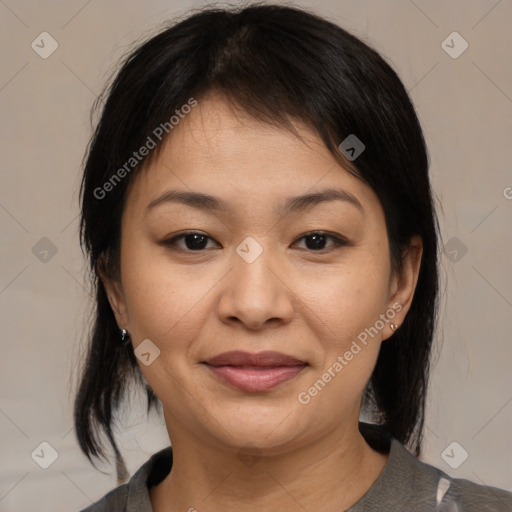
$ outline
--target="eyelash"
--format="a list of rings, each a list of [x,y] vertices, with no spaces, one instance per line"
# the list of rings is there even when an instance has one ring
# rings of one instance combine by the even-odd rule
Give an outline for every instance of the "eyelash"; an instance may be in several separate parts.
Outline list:
[[[327,253],[333,250],[341,247],[351,245],[348,241],[338,236],[333,235],[323,231],[313,231],[305,234],[298,238],[297,241],[316,235],[322,235],[334,241],[334,244],[329,248],[317,250],[308,249],[306,248],[305,250],[312,253]],[[199,235],[207,239],[212,240],[212,238],[200,232],[188,231],[175,236],[163,241],[162,244],[169,247],[173,250],[191,253],[201,253],[206,251],[207,249],[192,250],[176,247],[176,242],[185,237],[191,235]]]

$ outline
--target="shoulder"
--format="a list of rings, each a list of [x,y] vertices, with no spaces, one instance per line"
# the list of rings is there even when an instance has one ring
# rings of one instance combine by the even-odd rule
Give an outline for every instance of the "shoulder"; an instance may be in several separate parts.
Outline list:
[[[102,498],[79,512],[116,512],[125,511],[127,506],[128,488],[128,484],[123,484],[108,493]]]
[[[435,511],[440,512],[512,512],[512,493],[498,488],[478,484],[469,480],[453,478],[440,469],[420,460],[396,439],[389,437],[389,456],[388,461],[381,474],[364,496],[346,512],[379,512],[391,510],[395,512],[431,512]],[[367,441],[371,438],[366,435]]]
[[[503,489],[480,484],[464,479],[451,479],[450,485],[442,503],[456,503],[462,510],[470,512],[479,512],[483,510],[490,512],[508,512],[512,511],[512,493]]]
[[[149,494],[149,488],[153,485],[157,484],[170,472],[172,465],[172,450],[170,446],[152,455],[133,475],[128,482],[118,486],[103,497],[80,512],[152,512],[151,504]]]
[[[400,463],[393,465],[396,485],[414,502],[416,506],[425,506],[422,510],[437,510],[475,512],[512,512],[512,492],[489,486],[476,483],[466,479],[458,479],[452,477],[437,467],[421,461],[410,453],[403,445],[394,440],[393,447],[395,454],[395,462]]]

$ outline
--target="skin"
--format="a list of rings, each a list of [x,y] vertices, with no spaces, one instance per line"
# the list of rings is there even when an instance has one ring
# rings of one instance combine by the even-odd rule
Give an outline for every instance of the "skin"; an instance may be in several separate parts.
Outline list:
[[[121,276],[119,282],[102,277],[119,326],[129,331],[134,348],[148,338],[160,349],[160,355],[148,366],[138,363],[146,379],[162,403],[174,457],[172,472],[149,492],[155,512],[195,510],[213,512],[229,510],[262,511],[345,510],[362,497],[381,474],[389,456],[372,450],[358,431],[362,394],[374,368],[381,343],[393,334],[389,321],[368,343],[306,406],[298,401],[298,393],[308,390],[351,345],[352,341],[397,302],[403,307],[391,321],[400,326],[408,311],[416,285],[422,253],[421,239],[414,236],[405,254],[402,274],[392,272],[384,213],[375,193],[341,166],[313,131],[299,122],[294,122],[303,142],[286,129],[262,123],[233,110],[221,97],[210,93],[171,133],[157,158],[132,181],[122,219]],[[279,351],[307,362],[308,366],[294,378],[262,393],[243,392],[223,383],[200,362],[228,350]],[[146,205],[169,189],[202,192],[226,200],[232,211],[211,213],[179,203],[164,203],[145,213]],[[332,188],[347,190],[361,202],[364,213],[349,202],[329,201],[281,217],[276,210],[288,197]],[[249,264],[235,250],[248,235],[255,239],[264,252]],[[338,247],[329,237],[319,251],[304,234],[321,230],[346,239],[350,244]],[[190,229],[206,235],[201,251],[193,251],[193,238],[177,240],[175,249],[163,242]],[[241,453],[254,456],[243,460]]]

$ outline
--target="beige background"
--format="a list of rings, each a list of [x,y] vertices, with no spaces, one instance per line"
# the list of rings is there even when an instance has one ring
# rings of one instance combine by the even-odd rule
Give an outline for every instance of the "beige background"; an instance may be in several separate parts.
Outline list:
[[[84,283],[84,263],[78,244],[78,192],[81,160],[91,132],[89,109],[120,56],[136,41],[158,30],[163,22],[206,2],[182,1],[22,1],[0,0],[0,37],[3,50],[0,57],[0,121],[2,146],[0,204],[0,298],[2,339],[0,365],[0,511],[75,511],[90,504],[115,486],[115,475],[96,472],[78,449],[72,426],[73,369],[80,356],[80,341],[89,305]],[[511,0],[372,0],[302,1],[295,4],[311,7],[373,45],[395,67],[411,94],[422,122],[430,152],[433,185],[444,210],[440,211],[444,242],[452,248],[456,236],[468,251],[459,261],[443,255],[444,293],[441,322],[444,345],[432,375],[423,459],[453,475],[512,490],[512,341],[512,274],[511,270],[512,162],[512,60]],[[146,422],[143,407],[133,407],[119,426],[130,472],[134,472],[150,455],[170,442],[160,417]],[[39,468],[30,455],[44,440],[58,452],[58,459],[47,469]],[[58,42],[58,49],[45,60],[30,47],[33,40],[45,30]],[[448,55],[440,44],[455,30],[470,44],[466,51],[456,59]],[[470,454],[466,461],[453,470],[440,455],[455,440]],[[37,258],[31,249],[46,236],[58,250],[46,263]]]

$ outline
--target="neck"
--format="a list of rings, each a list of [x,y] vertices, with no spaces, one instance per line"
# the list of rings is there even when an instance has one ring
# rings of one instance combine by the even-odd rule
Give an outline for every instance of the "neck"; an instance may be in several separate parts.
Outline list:
[[[318,510],[333,512],[347,509],[359,500],[379,477],[388,459],[388,455],[380,454],[369,446],[355,424],[355,428],[330,432],[314,442],[279,454],[268,455],[262,452],[248,454],[243,458],[239,451],[216,448],[191,438],[189,432],[182,440],[173,435],[173,464],[171,472],[159,485],[149,489],[154,512],[195,511],[224,512],[228,503],[230,509],[251,512],[265,510],[269,512],[287,510],[291,511]]]

